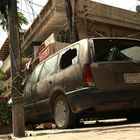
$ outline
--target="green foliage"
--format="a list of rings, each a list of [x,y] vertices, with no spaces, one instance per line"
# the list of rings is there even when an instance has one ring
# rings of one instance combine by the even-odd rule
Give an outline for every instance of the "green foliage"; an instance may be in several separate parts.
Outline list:
[[[23,13],[19,12],[18,13],[18,18],[20,26],[24,24],[24,25],[28,25],[28,22],[26,18]]]
[[[0,79],[2,79],[6,78],[6,74],[0,69]],[[0,84],[0,95],[4,92],[4,88],[2,84]]]
[[[0,96],[2,94],[4,90],[2,85],[0,85]]]
[[[12,115],[11,111],[12,113],[11,109],[12,110],[10,105],[6,102],[2,101],[0,101],[0,119],[7,120],[9,120],[10,122]]]
[[[7,29],[8,31],[8,26],[7,21],[4,16],[4,15],[0,13],[0,24],[2,27],[2,29],[6,31]]]
[[[5,120],[5,122],[8,122],[6,121],[11,122],[11,113],[12,115],[11,110],[11,106],[5,101],[1,101],[1,100],[5,100],[4,99],[0,99],[0,113],[0,119]],[[5,77],[6,76],[4,72],[0,70],[0,79]],[[0,96],[3,97],[1,95],[4,91],[4,87],[0,84]]]
[[[26,18],[23,13],[18,10],[18,14],[17,12],[18,16],[19,28],[23,25],[28,25],[28,22]],[[0,26],[2,26],[3,30],[8,31],[8,19],[5,19],[5,16],[3,14],[2,15],[0,11]],[[8,11],[8,9],[6,10]],[[18,2],[18,1],[17,0],[17,2]],[[19,9],[19,8],[18,7],[18,9]],[[7,12],[7,13],[8,13],[9,12]]]
[[[6,78],[6,74],[0,69],[0,79]]]

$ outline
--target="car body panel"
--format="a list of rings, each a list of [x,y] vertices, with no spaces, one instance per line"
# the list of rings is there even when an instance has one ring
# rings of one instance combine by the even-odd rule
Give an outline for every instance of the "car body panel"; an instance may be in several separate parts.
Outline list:
[[[72,110],[75,113],[82,112],[82,111],[87,109],[91,109],[97,113],[104,112],[108,112],[118,110],[123,110],[135,108],[140,108],[140,90],[117,91],[103,92],[96,90],[96,88],[89,87],[85,87],[87,88],[84,88],[70,92],[67,93],[67,97]]]
[[[140,66],[130,62],[126,62],[122,61],[124,62],[113,62],[107,63],[109,62],[103,62],[95,63],[91,64],[92,73],[93,75],[95,84],[98,90],[104,91],[109,90],[107,91],[111,90],[115,91],[116,90],[129,90],[140,89],[140,82],[135,82],[135,81],[131,83],[127,83],[127,81],[125,81],[125,79],[124,75],[129,73],[131,75],[133,73],[140,73]],[[132,76],[131,78],[133,78]]]

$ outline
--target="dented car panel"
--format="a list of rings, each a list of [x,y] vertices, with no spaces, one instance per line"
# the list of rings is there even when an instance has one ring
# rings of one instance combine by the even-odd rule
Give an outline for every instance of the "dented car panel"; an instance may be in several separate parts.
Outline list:
[[[39,122],[45,121],[54,120],[54,115],[57,97],[63,95],[65,98],[69,108],[71,112],[78,115],[86,112],[86,115],[89,117],[100,114],[99,116],[104,116],[105,113],[119,111],[127,111],[131,110],[140,109],[140,44],[140,40],[121,38],[94,38],[92,39],[84,39],[73,44],[57,52],[41,62],[34,70],[25,83],[24,88],[24,92],[25,96],[24,100],[25,108],[25,114],[26,122],[34,121]],[[57,101],[57,104],[63,106],[63,103]],[[127,112],[125,115],[128,116]]]
[[[87,87],[82,89],[70,92],[67,93],[68,100],[72,110],[76,113],[79,112],[83,112],[81,111],[88,109],[86,108],[91,109],[95,111],[95,113],[105,112],[114,111],[124,110],[127,109],[140,108],[140,101],[139,103],[140,97],[140,93],[138,90],[134,91],[129,91],[131,90],[125,91],[109,91],[107,92],[99,91],[96,89],[92,87]],[[80,99],[79,100],[79,101],[76,100]]]

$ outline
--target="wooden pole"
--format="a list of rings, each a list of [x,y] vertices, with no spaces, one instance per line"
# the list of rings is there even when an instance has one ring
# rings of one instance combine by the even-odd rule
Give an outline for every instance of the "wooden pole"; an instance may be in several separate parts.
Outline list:
[[[25,136],[24,119],[24,113],[23,100],[21,84],[22,81],[21,76],[21,53],[19,39],[19,27],[17,13],[17,0],[10,0],[9,3],[8,9],[9,21],[9,27],[10,45],[10,49],[11,67],[11,76],[12,80],[11,85],[12,103],[12,115],[13,129],[13,133],[15,137],[23,137]]]

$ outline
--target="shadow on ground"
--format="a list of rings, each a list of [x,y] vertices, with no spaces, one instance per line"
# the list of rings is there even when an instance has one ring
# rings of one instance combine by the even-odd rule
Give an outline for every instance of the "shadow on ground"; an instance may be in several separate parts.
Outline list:
[[[92,123],[90,121],[90,124],[80,124],[77,128],[71,129],[49,129],[45,130],[43,129],[39,129],[33,130],[33,133],[37,136],[42,136],[47,134],[51,135],[56,134],[71,133],[76,133],[87,132],[95,130],[93,131],[97,132],[101,132],[104,133],[104,131],[108,131],[115,132],[119,130],[117,129],[121,129],[122,131],[126,131],[126,129],[140,127],[135,124],[140,122],[136,121],[132,123],[131,121],[131,123],[126,120],[122,120],[124,121],[117,121],[105,122],[101,121],[103,122],[97,122],[99,121]],[[34,135],[31,132],[30,136]],[[38,132],[39,130],[39,134]]]
[[[98,121],[94,122],[96,121],[85,122],[85,124],[81,123],[81,124],[76,127],[78,128],[70,129],[35,129],[27,131],[27,135],[28,137],[31,136],[35,135],[38,136],[42,136],[47,134],[51,135],[55,134],[72,133],[91,132],[90,131],[106,133],[106,131],[108,131],[115,132],[119,130],[117,129],[121,129],[121,131],[125,131],[129,129],[130,128],[135,128],[140,127],[140,125],[136,125],[136,123],[140,123],[140,122],[136,121],[132,123],[131,121],[131,123],[126,120],[116,121],[117,120],[113,121],[111,119],[111,122],[107,121]],[[10,126],[5,126],[0,128],[0,139],[5,138],[3,137],[7,138],[12,132],[12,127]]]

